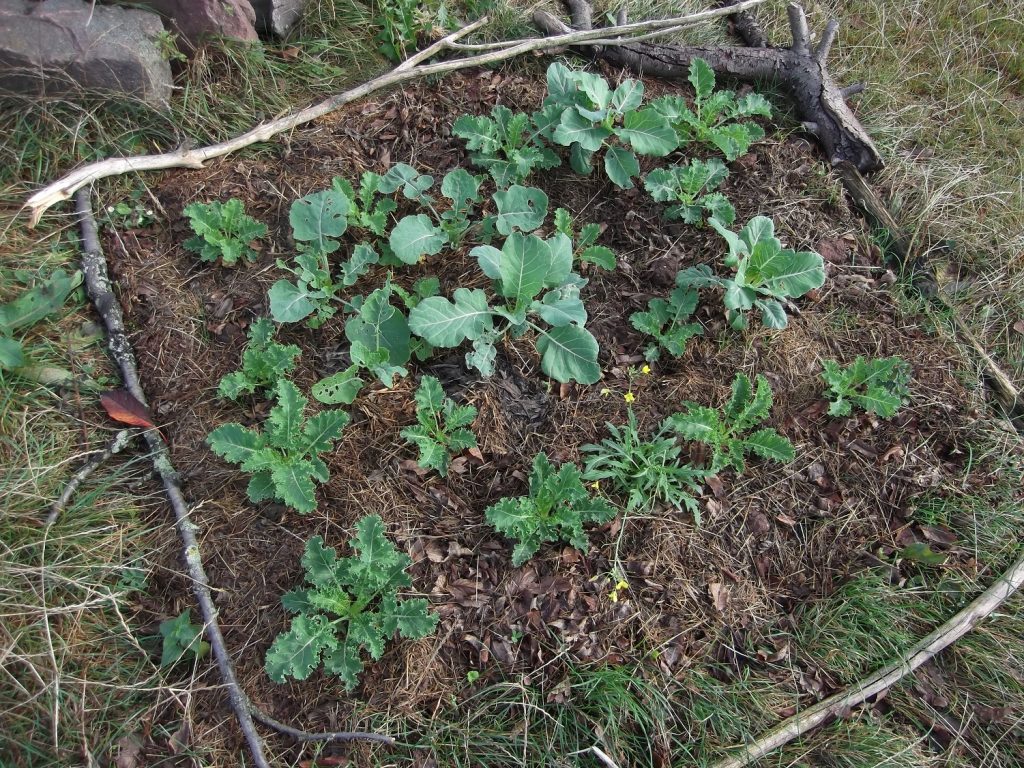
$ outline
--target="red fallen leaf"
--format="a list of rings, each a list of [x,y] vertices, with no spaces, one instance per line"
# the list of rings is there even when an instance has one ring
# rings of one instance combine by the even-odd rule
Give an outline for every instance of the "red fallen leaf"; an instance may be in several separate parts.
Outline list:
[[[155,429],[164,437],[152,420],[147,408],[126,390],[112,390],[100,394],[100,402],[111,418],[120,423],[135,426],[144,427],[148,429]]]

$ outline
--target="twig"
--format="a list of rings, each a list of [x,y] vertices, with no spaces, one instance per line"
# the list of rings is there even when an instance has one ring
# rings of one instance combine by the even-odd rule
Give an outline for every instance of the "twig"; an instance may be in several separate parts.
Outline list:
[[[509,41],[497,50],[463,58],[429,64],[419,64],[421,53],[412,58],[418,63],[407,68],[405,63],[383,75],[314,105],[262,124],[239,136],[221,143],[199,148],[183,148],[173,152],[124,158],[111,158],[86,165],[73,171],[33,194],[24,205],[30,211],[29,226],[35,227],[45,211],[58,202],[68,199],[79,189],[97,180],[126,173],[179,167],[201,168],[207,160],[222,156],[259,142],[335,111],[345,105],[379,90],[418,78],[503,61],[529,52],[600,40],[606,45],[618,45],[628,41],[606,40],[620,36],[644,34],[660,29],[701,22],[757,6],[765,0],[746,0],[724,9],[712,9],[681,17],[636,23],[594,30],[573,31],[549,37],[528,38]],[[427,49],[433,56],[448,48],[458,39],[482,24],[482,20],[455,32]]]
[[[51,504],[49,513],[45,520],[45,525],[50,526],[54,524],[81,484],[97,469],[114,455],[123,450],[138,433],[138,429],[125,429],[118,432],[113,439],[105,448],[95,452],[93,456],[69,479],[60,497]]]
[[[845,692],[831,696],[788,719],[751,744],[744,746],[741,752],[716,763],[712,768],[743,768],[805,733],[819,726],[838,713],[861,704],[888,689],[970,631],[977,623],[995,611],[1024,584],[1024,555],[973,602],[915,645],[897,662],[881,669],[853,686]]]
[[[155,469],[159,475],[174,512],[177,530],[184,546],[186,566],[204,623],[204,629],[230,700],[255,765],[259,768],[271,768],[264,754],[262,741],[255,727],[254,718],[288,735],[301,735],[303,740],[339,740],[368,739],[388,743],[389,738],[378,734],[350,733],[312,734],[292,728],[257,712],[238,682],[217,618],[218,612],[213,602],[209,580],[204,569],[196,533],[197,527],[191,522],[188,505],[182,494],[177,474],[173,467],[167,445],[156,430],[145,430],[143,435],[149,447]],[[110,350],[121,371],[126,389],[145,406],[146,400],[141,385],[133,350],[125,332],[123,316],[120,306],[112,291],[88,192],[80,189],[76,195],[76,207],[80,220],[83,244],[82,265],[87,292],[107,328]]]
[[[370,741],[389,745],[393,745],[396,741],[391,737],[386,735],[366,732],[308,732],[287,725],[273,718],[254,705],[250,704],[250,712],[255,720],[293,738],[297,741],[304,742],[331,741],[348,741],[357,740]]]

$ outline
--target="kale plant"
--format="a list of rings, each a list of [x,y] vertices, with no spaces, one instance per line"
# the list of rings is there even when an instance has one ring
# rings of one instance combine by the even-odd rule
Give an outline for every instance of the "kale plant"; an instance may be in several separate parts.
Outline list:
[[[695,91],[692,110],[682,97],[666,96],[652,102],[652,107],[670,121],[681,145],[696,142],[717,147],[730,162],[746,153],[752,143],[765,137],[763,129],[754,122],[733,122],[755,116],[771,117],[771,105],[761,94],[751,93],[739,98],[730,90],[715,91],[715,73],[705,60],[696,57],[690,64],[689,80]]]
[[[378,174],[367,171],[362,174],[358,193],[352,184],[342,177],[335,177],[332,181],[332,188],[342,193],[349,201],[349,209],[346,215],[349,228],[366,230],[377,236],[383,236],[387,228],[388,216],[397,209],[397,205],[393,199],[382,196],[381,188],[383,177]]]
[[[648,301],[648,310],[634,313],[630,317],[630,321],[634,328],[654,338],[656,343],[647,347],[645,351],[645,357],[650,363],[659,360],[662,348],[673,356],[678,357],[684,353],[686,344],[691,337],[704,333],[700,323],[686,322],[697,307],[699,295],[697,291],[684,287],[676,287],[667,300],[656,298]]]
[[[822,257],[814,252],[799,252],[783,248],[781,243],[774,235],[774,223],[765,216],[754,217],[737,235],[713,218],[707,222],[726,239],[730,249],[723,262],[736,271],[731,278],[716,277],[706,264],[679,271],[676,280],[677,286],[686,288],[723,287],[727,320],[734,329],[747,328],[746,312],[754,307],[761,312],[763,326],[771,328],[784,329],[788,322],[783,303],[786,299],[800,297],[824,284],[825,275]]]
[[[514,113],[505,106],[497,105],[492,111],[490,117],[467,115],[458,118],[453,125],[453,133],[466,141],[471,160],[476,166],[486,169],[492,176],[498,188],[504,189],[513,184],[522,184],[534,169],[550,169],[560,166],[561,160],[555,152],[544,146],[540,139],[542,131],[533,118],[525,113]]]
[[[544,107],[535,120],[544,136],[557,144],[570,147],[570,164],[576,172],[585,175],[591,173],[594,154],[605,147],[604,168],[609,179],[619,188],[633,188],[632,179],[640,173],[636,154],[664,157],[678,147],[677,135],[665,115],[653,108],[641,109],[644,87],[640,81],[625,80],[613,90],[601,76],[583,71],[574,71],[555,61],[547,70],[548,96],[545,100]]]
[[[316,507],[314,480],[324,484],[329,478],[327,466],[317,455],[329,450],[348,422],[350,417],[341,410],[328,410],[306,419],[303,413],[307,402],[293,383],[282,378],[276,386],[276,403],[270,412],[263,432],[232,423],[220,426],[207,437],[207,442],[215,453],[252,475],[247,490],[249,499],[255,503],[269,499],[277,499],[303,514],[313,511]]]
[[[356,523],[356,537],[349,542],[356,555],[339,559],[335,548],[325,547],[321,536],[315,536],[307,542],[301,563],[305,571],[305,586],[287,592],[282,598],[283,607],[295,615],[288,630],[278,635],[266,654],[265,669],[272,680],[281,684],[289,677],[305,681],[322,663],[325,673],[340,677],[348,691],[357,686],[363,667],[361,651],[365,648],[374,660],[382,658],[385,644],[397,634],[414,640],[433,634],[439,615],[429,612],[426,599],[399,599],[400,590],[410,587],[413,581],[405,571],[412,562],[407,555],[398,551],[386,537],[382,518],[371,514]]]
[[[255,393],[258,389],[271,390],[276,386],[278,380],[290,373],[301,350],[297,345],[283,345],[273,340],[274,332],[274,324],[267,318],[260,318],[251,324],[249,331],[249,342],[242,356],[242,366],[240,370],[225,375],[221,380],[218,387],[218,396],[235,400],[243,394]]]
[[[216,262],[219,258],[223,264],[229,266],[236,264],[241,257],[249,261],[256,259],[257,253],[249,244],[254,240],[264,237],[267,232],[267,226],[245,213],[242,200],[231,198],[227,202],[193,203],[184,208],[183,214],[189,218],[191,227],[195,235],[184,242],[184,247],[199,254],[201,262]]]
[[[567,540],[577,549],[587,551],[589,541],[583,529],[584,523],[605,523],[614,517],[615,509],[601,497],[591,497],[583,485],[580,469],[571,463],[565,463],[556,471],[544,453],[538,453],[534,459],[530,476],[528,495],[515,498],[504,498],[485,510],[486,520],[501,533],[517,540],[512,557],[513,565],[520,566],[536,553],[542,543]]]
[[[732,384],[732,395],[723,412],[691,402],[685,403],[687,410],[673,415],[665,421],[684,438],[712,446],[712,454],[708,469],[708,474],[716,474],[726,467],[732,467],[738,474],[745,470],[744,454],[749,453],[780,462],[791,462],[795,456],[792,444],[773,429],[763,428],[749,434],[750,430],[768,418],[772,403],[772,391],[767,379],[759,374],[756,380],[756,390],[752,389],[750,379],[740,372]]]
[[[848,416],[851,412],[851,404],[855,404],[866,411],[885,419],[891,418],[909,395],[910,366],[907,362],[898,357],[871,359],[858,356],[851,365],[842,368],[835,360],[824,360],[822,377],[829,388],[827,395],[830,400],[829,414],[835,416]]]
[[[655,201],[677,203],[666,210],[665,214],[668,219],[678,219],[688,224],[702,224],[706,217],[713,217],[728,227],[735,221],[735,209],[725,195],[714,191],[728,176],[728,171],[723,163],[715,157],[706,161],[694,159],[687,165],[652,170],[645,178],[645,187]]]
[[[659,502],[675,508],[686,507],[700,524],[700,514],[695,495],[700,493],[703,481],[709,473],[695,468],[680,461],[682,451],[667,420],[660,425],[658,430],[647,440],[641,440],[635,414],[630,408],[625,425],[605,424],[612,436],[596,444],[583,445],[582,450],[591,455],[585,461],[584,479],[591,481],[609,481],[614,490],[627,495],[627,511],[650,507]]]
[[[477,447],[476,437],[469,427],[477,416],[477,410],[472,406],[459,406],[452,400],[446,397],[438,379],[432,376],[423,376],[415,394],[417,425],[403,429],[400,434],[407,441],[417,446],[419,450],[418,464],[424,468],[437,470],[442,477],[446,477],[452,457],[468,449]]]
[[[506,334],[518,336],[531,329],[537,333],[537,345],[543,372],[561,382],[574,380],[584,384],[594,383],[600,376],[597,341],[584,327],[588,315],[578,294],[585,281],[572,271],[572,243],[561,233],[546,241],[536,236],[514,232],[506,238],[501,250],[484,244],[471,250],[483,273],[493,281],[495,299],[490,301],[484,289],[459,287],[450,299],[439,296],[425,299],[409,312],[409,328],[434,347],[455,347],[467,340],[473,343],[473,350],[466,355],[467,365],[478,370],[485,376],[491,375],[496,354],[495,344]],[[505,324],[496,328],[495,320]]]

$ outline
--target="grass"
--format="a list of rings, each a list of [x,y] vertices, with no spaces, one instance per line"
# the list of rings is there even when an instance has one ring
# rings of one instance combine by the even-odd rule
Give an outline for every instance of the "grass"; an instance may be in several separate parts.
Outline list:
[[[187,702],[155,667],[145,636],[156,631],[139,613],[158,540],[148,509],[159,503],[143,457],[114,461],[83,488],[51,532],[38,526],[44,509],[85,454],[109,439],[96,413],[27,380],[0,374],[0,712],[0,765],[27,766],[109,764],[130,735],[150,731],[164,740],[187,715]],[[876,182],[887,192],[898,217],[942,266],[943,283],[960,311],[1017,380],[1024,384],[1024,334],[1012,328],[1024,315],[1024,42],[1020,12],[1009,3],[959,3],[947,0],[894,4],[876,0],[829,0],[810,9],[813,29],[833,15],[844,23],[830,61],[838,80],[870,85],[854,106],[889,163]],[[130,100],[4,99],[0,119],[0,204],[8,207],[1,227],[2,299],[10,298],[12,270],[71,262],[70,221],[52,212],[32,234],[10,218],[29,190],[88,160],[220,140],[387,68],[366,30],[372,12],[353,0],[317,0],[293,39],[264,49],[226,44],[210,48],[189,65],[171,111],[162,114]],[[521,680],[486,687],[418,725],[419,739],[395,753],[377,753],[376,765],[413,764],[426,753],[442,765],[552,765],[594,765],[592,754],[571,754],[598,745],[625,766],[658,765],[662,749],[677,763],[701,765],[776,722],[793,700],[796,667],[783,661],[768,674],[740,676],[724,669],[696,669],[673,681],[646,667],[568,667],[559,682],[544,690]],[[855,766],[1017,766],[1024,737],[1024,604],[1020,596],[918,675],[896,687],[879,708],[843,719],[762,761],[762,765]],[[977,560],[974,571],[922,570],[909,585],[893,585],[885,572],[857,574],[834,594],[803,609],[793,638],[798,660],[848,683],[894,656],[972,597],[1020,552],[1022,526],[1015,438],[998,434],[971,454],[971,465],[991,467],[988,487],[952,486],[919,501],[914,514],[919,523],[949,526]],[[113,374],[96,348],[76,350],[69,342],[86,316],[78,311],[29,331],[26,339],[38,361],[109,381]],[[487,37],[528,34],[525,3],[498,3]],[[112,180],[97,191],[103,204],[125,198],[145,179]],[[679,12],[674,3],[630,5],[631,19]],[[764,8],[771,38],[787,40],[780,4]],[[704,43],[721,35],[705,28],[689,38]],[[278,151],[273,143],[247,152]]]

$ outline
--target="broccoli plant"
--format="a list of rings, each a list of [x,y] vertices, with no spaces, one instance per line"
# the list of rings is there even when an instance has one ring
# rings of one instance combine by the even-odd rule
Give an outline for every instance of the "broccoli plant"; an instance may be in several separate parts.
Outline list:
[[[282,606],[295,615],[288,630],[278,635],[266,653],[265,668],[271,680],[283,684],[289,677],[305,681],[322,663],[325,673],[339,677],[348,691],[357,686],[363,667],[361,652],[364,648],[375,661],[382,657],[385,644],[397,634],[408,639],[422,638],[434,633],[439,615],[428,611],[428,602],[423,598],[399,599],[400,590],[409,588],[413,582],[406,572],[412,559],[396,549],[386,537],[383,521],[378,515],[368,515],[356,523],[356,534],[350,543],[355,555],[339,559],[335,548],[325,547],[320,535],[308,540],[301,562],[305,572],[305,585],[282,595]]]
[[[529,495],[513,498],[505,498],[485,509],[485,517],[500,533],[517,540],[512,557],[513,566],[520,566],[536,553],[542,543],[567,540],[576,548],[585,551],[590,543],[583,529],[584,523],[605,523],[615,516],[615,508],[601,497],[591,497],[583,485],[581,473],[577,466],[566,462],[556,471],[544,453],[538,453],[534,459],[529,480]]]
[[[476,437],[469,427],[478,414],[474,406],[459,406],[452,400],[446,397],[438,379],[432,376],[423,376],[415,395],[417,425],[405,428],[400,433],[403,438],[419,448],[419,466],[437,470],[442,477],[446,476],[452,457],[467,449],[477,447]]]
[[[725,195],[714,191],[728,177],[728,171],[723,163],[715,157],[706,161],[693,158],[687,166],[675,166],[653,170],[645,178],[645,187],[655,201],[677,203],[666,210],[665,216],[670,219],[678,219],[688,224],[700,224],[708,217],[713,217],[728,227],[735,221],[735,209]]]
[[[682,97],[666,96],[652,102],[652,108],[669,120],[682,146],[693,141],[716,147],[731,161],[746,153],[752,143],[765,137],[763,129],[757,123],[736,121],[756,116],[771,117],[771,105],[762,95],[753,93],[738,98],[734,92],[727,90],[715,91],[715,73],[705,60],[696,57],[691,63],[688,79],[695,91],[692,110]]]
[[[381,185],[384,177],[368,171],[362,174],[358,193],[349,181],[341,177],[335,177],[332,181],[332,188],[342,193],[349,201],[349,207],[346,217],[349,228],[366,230],[377,236],[383,236],[386,232],[388,216],[397,209],[397,205],[393,199],[382,196]]]
[[[585,281],[572,271],[572,248],[564,234],[546,241],[536,236],[513,232],[504,242],[501,250],[487,245],[475,247],[471,252],[485,275],[493,280],[495,299],[493,304],[483,289],[460,287],[455,290],[452,299],[439,296],[425,299],[409,312],[409,328],[432,346],[455,347],[467,340],[473,343],[473,350],[466,355],[467,364],[487,376],[491,375],[496,354],[495,343],[507,334],[520,335],[529,330],[536,331],[542,371],[562,383],[573,380],[586,384],[594,383],[600,376],[597,341],[584,327],[588,315],[578,293]],[[505,324],[496,328],[495,320]]]
[[[293,383],[281,378],[276,387],[276,403],[270,412],[263,432],[232,423],[220,426],[207,437],[207,442],[215,453],[230,462],[237,464],[252,476],[247,489],[249,498],[253,503],[275,498],[304,515],[316,508],[314,480],[324,484],[329,478],[327,466],[317,455],[330,449],[348,422],[350,417],[341,410],[328,410],[306,419],[303,413],[307,402]]]
[[[271,390],[276,386],[278,380],[290,373],[301,350],[297,345],[284,345],[274,341],[274,325],[268,318],[260,318],[251,324],[249,331],[249,342],[242,356],[242,366],[240,370],[228,374],[221,379],[218,388],[218,396],[235,400],[243,394],[255,393],[258,389]]]
[[[763,428],[749,434],[750,430],[768,418],[772,403],[772,391],[767,379],[759,374],[756,379],[756,390],[752,389],[750,379],[742,373],[736,376],[732,386],[732,395],[723,412],[691,402],[685,403],[688,410],[671,415],[667,421],[682,437],[709,445],[713,451],[707,472],[714,474],[729,466],[739,473],[745,470],[744,454],[749,453],[780,462],[790,462],[795,456],[792,444],[772,428]]]
[[[665,115],[653,108],[641,109],[644,87],[640,81],[625,80],[613,90],[601,76],[587,72],[571,70],[557,62],[550,65],[547,71],[548,94],[541,114],[545,122],[541,133],[555,143],[570,148],[570,164],[576,172],[586,175],[591,172],[594,155],[604,147],[604,169],[609,179],[619,188],[633,188],[632,179],[639,174],[638,154],[664,158],[678,146],[677,135]]]
[[[848,416],[851,412],[851,404],[855,404],[866,411],[885,419],[891,418],[909,395],[908,385],[910,373],[910,364],[898,357],[871,359],[858,356],[851,365],[842,368],[835,360],[826,360],[823,364],[822,378],[829,388],[827,395],[830,401],[829,414],[835,416]]]
[[[452,133],[466,141],[471,160],[476,166],[486,169],[492,176],[498,188],[504,189],[513,184],[522,184],[534,169],[551,169],[559,166],[561,161],[557,154],[540,142],[541,126],[536,121],[541,114],[532,117],[524,113],[514,113],[506,107],[499,105],[492,110],[490,117],[467,115],[458,118],[453,125]]]
[[[650,363],[659,360],[662,348],[673,356],[678,357],[684,353],[686,344],[691,337],[704,333],[701,325],[693,322],[686,322],[692,315],[697,306],[699,296],[697,291],[684,287],[676,287],[667,300],[656,298],[648,301],[648,310],[634,313],[630,317],[630,321],[634,328],[654,338],[656,343],[647,347],[645,351],[645,357]]]
[[[823,258],[815,252],[799,252],[783,248],[781,243],[774,235],[774,223],[765,216],[754,217],[737,235],[713,218],[707,222],[726,239],[730,249],[723,262],[736,271],[733,277],[725,278],[716,276],[706,264],[679,271],[676,282],[679,287],[690,288],[723,287],[727,320],[734,329],[747,328],[746,312],[753,308],[760,310],[764,327],[780,329],[786,327],[788,321],[782,301],[788,298],[797,298],[823,285],[825,277]]]
[[[573,258],[585,263],[590,263],[607,270],[613,270],[616,265],[616,255],[610,248],[594,244],[602,231],[597,223],[586,223],[581,226],[579,233],[575,232],[571,215],[566,209],[557,208],[553,217],[556,230],[569,239],[573,253]]]
[[[233,266],[241,257],[250,261],[256,259],[257,253],[250,245],[252,241],[264,237],[267,232],[267,226],[245,213],[242,200],[231,198],[227,202],[193,203],[184,208],[183,213],[190,221],[194,236],[184,242],[184,247],[199,254],[201,262],[215,262],[219,259],[224,265]]]

